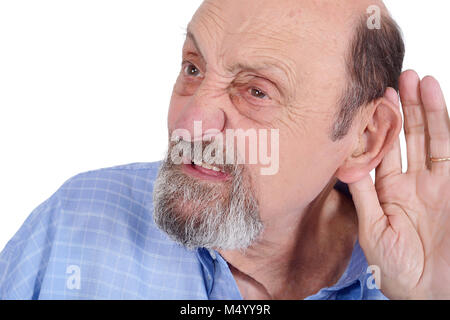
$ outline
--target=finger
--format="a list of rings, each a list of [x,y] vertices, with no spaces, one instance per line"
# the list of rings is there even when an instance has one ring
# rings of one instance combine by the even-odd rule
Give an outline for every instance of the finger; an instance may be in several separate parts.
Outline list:
[[[384,222],[386,218],[379,202],[375,187],[369,174],[357,182],[348,184],[357,213],[360,232],[360,234],[367,234],[369,238],[373,238],[373,235],[380,235],[385,228]]]
[[[438,81],[431,76],[427,76],[422,80],[420,84],[421,98],[423,102],[427,120],[427,125],[429,137],[429,142],[430,156],[434,158],[450,158],[450,123],[447,109],[444,97]],[[450,168],[450,161],[443,161],[441,162],[432,162],[431,167],[432,173],[440,175],[445,174],[449,174]]]
[[[420,79],[416,72],[409,70],[402,73],[399,84],[400,94],[404,116],[404,128],[407,151],[408,172],[414,172],[426,169],[426,149],[425,126],[426,124],[425,117],[420,94]]]
[[[399,139],[397,138],[394,142],[392,148],[388,151],[379,165],[376,169],[376,182],[388,176],[396,175],[402,173],[401,156],[401,152]],[[392,88],[388,88],[386,91],[385,96],[389,101],[393,103],[399,108],[399,97],[396,91]]]
[[[397,175],[402,173],[401,153],[400,141],[398,137],[394,142],[391,149],[387,153],[377,168],[376,167],[375,176],[376,182],[387,177]]]

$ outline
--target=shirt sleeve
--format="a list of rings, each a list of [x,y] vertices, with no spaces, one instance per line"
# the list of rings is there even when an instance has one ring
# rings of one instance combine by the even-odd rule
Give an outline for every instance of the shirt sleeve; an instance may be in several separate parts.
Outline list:
[[[35,209],[31,213],[20,228],[8,243],[0,254],[0,299],[37,299],[39,294],[40,287],[46,268],[52,246],[52,241],[55,234],[55,219],[61,209],[58,191]]]

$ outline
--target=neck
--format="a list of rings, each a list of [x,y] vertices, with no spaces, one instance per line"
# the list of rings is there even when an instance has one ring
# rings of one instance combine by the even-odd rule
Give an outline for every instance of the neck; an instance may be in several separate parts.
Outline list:
[[[333,188],[334,184],[330,183],[309,206],[301,212],[288,215],[277,214],[273,221],[265,221],[264,233],[258,242],[244,251],[233,250],[219,251],[227,262],[244,299],[302,299],[313,294],[324,287],[331,286],[337,282],[348,264],[356,240],[357,230],[357,222],[355,210],[352,202]]]

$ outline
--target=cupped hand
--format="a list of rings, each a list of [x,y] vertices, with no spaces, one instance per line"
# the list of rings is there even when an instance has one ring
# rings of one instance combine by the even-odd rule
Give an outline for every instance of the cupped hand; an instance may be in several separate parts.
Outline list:
[[[380,288],[384,295],[392,299],[450,299],[450,162],[445,159],[450,157],[450,122],[443,94],[437,81],[431,77],[425,77],[422,81],[414,71],[405,71],[400,78],[400,96],[405,120],[404,127],[406,141],[408,169],[402,174],[400,144],[398,139],[376,169],[375,186],[369,175],[349,186],[358,215],[359,227],[359,241],[369,264],[378,266],[380,271]],[[398,94],[392,89],[388,89],[389,99],[398,104]]]

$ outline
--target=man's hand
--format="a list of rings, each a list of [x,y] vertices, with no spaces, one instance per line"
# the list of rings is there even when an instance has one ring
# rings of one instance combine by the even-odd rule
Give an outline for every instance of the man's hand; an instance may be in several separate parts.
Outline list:
[[[402,173],[400,145],[398,140],[376,169],[375,187],[369,175],[357,182],[349,185],[357,211],[359,224],[359,240],[370,265],[377,265],[381,272],[381,291],[390,299],[450,299],[450,161],[430,161],[430,156],[434,158],[450,158],[450,123],[443,95],[438,83],[433,77],[426,77],[421,82],[415,71],[405,71],[400,78],[400,93],[405,121],[404,129],[406,139],[408,168],[406,173]],[[392,89],[388,89],[389,99],[399,105],[397,93]]]

